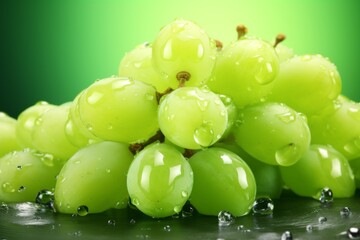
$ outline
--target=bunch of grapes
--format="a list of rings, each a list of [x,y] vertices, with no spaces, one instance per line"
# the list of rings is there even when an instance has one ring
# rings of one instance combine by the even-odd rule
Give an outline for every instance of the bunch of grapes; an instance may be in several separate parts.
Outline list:
[[[73,101],[58,105],[40,102],[26,109],[15,119],[0,113],[0,201],[9,203],[31,201],[49,205],[57,212],[83,215],[102,212],[108,209],[132,207],[152,217],[159,218],[180,214],[185,204],[189,204],[201,214],[215,216],[225,211],[235,216],[242,216],[249,213],[258,198],[280,198],[285,187],[300,196],[310,197],[322,201],[325,188],[335,198],[351,197],[360,185],[360,105],[341,95],[341,78],[334,64],[327,58],[320,55],[296,55],[292,50],[281,43],[285,36],[280,33],[273,44],[259,38],[248,36],[246,26],[240,25],[236,28],[238,36],[237,40],[225,46],[219,41],[208,36],[206,32],[193,22],[182,19],[177,19],[161,29],[154,41],[140,45],[121,58],[118,75],[96,81],[78,94]]]

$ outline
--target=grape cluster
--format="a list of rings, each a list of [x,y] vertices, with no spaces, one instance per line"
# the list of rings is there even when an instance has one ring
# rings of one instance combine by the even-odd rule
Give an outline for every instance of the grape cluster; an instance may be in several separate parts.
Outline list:
[[[208,36],[206,32],[193,22],[182,19],[177,19],[161,29],[153,42],[140,45],[125,55],[120,62],[118,75],[98,80],[79,93],[73,101],[58,106],[41,101],[26,109],[15,119],[0,112],[0,201],[7,202],[43,201],[37,200],[42,193],[48,193],[52,202],[47,204],[60,213],[84,215],[101,212],[111,208],[124,208],[131,206],[152,217],[161,218],[178,214],[189,204],[201,214],[215,216],[225,212],[237,217],[248,214],[258,199],[275,199],[281,197],[282,190],[286,187],[298,195],[321,200],[325,189],[335,198],[351,197],[360,185],[360,105],[341,94],[341,77],[335,66],[329,59],[319,55],[295,55],[294,51],[280,42],[286,37],[280,33],[273,44],[256,37],[246,36],[247,30],[242,24],[237,27],[238,39],[223,47],[222,43]]]

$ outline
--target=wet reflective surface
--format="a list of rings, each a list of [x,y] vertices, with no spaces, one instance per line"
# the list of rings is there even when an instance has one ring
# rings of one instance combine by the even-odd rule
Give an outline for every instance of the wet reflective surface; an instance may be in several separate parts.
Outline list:
[[[293,239],[351,239],[347,236],[351,233],[353,237],[359,235],[358,229],[360,225],[360,195],[358,191],[354,198],[344,199],[335,199],[330,203],[322,204],[318,201],[306,198],[295,197],[291,193],[287,193],[279,200],[274,200],[274,209],[272,215],[256,215],[250,214],[246,216],[237,218],[228,226],[218,224],[218,217],[208,217],[197,214],[184,214],[160,220],[147,217],[133,209],[119,210],[112,210],[99,214],[90,214],[84,217],[59,214],[54,214],[49,210],[36,204],[31,203],[0,205],[0,240],[25,239],[124,239],[215,239],[281,239],[291,234]]]

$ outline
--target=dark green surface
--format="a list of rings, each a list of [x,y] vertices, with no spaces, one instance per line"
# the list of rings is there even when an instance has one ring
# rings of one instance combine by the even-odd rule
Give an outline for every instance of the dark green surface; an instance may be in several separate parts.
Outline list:
[[[96,79],[108,77],[116,73],[120,60],[125,53],[141,43],[153,40],[161,27],[179,16],[196,22],[213,37],[223,41],[225,45],[236,39],[235,26],[240,23],[246,24],[249,30],[249,34],[259,36],[271,42],[279,32],[287,34],[286,45],[293,48],[297,54],[320,53],[329,58],[337,65],[343,80],[344,94],[355,100],[360,101],[360,85],[358,63],[360,52],[358,24],[360,20],[360,1],[356,0],[304,0],[294,1],[272,0],[229,0],[215,1],[201,0],[197,1],[189,0],[133,0],[129,1],[111,0],[64,0],[60,1],[38,0],[12,0],[10,1],[0,1],[0,34],[0,110],[16,117],[20,111],[40,100],[44,100],[54,104],[58,104],[73,100],[76,94],[89,85]]]
[[[291,194],[287,194],[280,199],[274,202],[275,206],[273,216],[256,216],[252,214],[237,218],[233,224],[227,227],[218,227],[217,217],[208,217],[196,214],[191,217],[182,218],[152,219],[134,210],[113,210],[100,214],[88,215],[84,217],[59,214],[54,214],[47,210],[36,208],[34,204],[28,204],[9,205],[8,209],[2,207],[0,211],[0,239],[14,240],[19,239],[80,239],[94,240],[99,239],[221,239],[281,239],[282,232],[289,231],[293,234],[293,239],[348,239],[343,234],[351,227],[360,227],[360,195],[347,199],[337,199],[331,204],[323,205],[312,199],[297,197]],[[344,207],[349,207],[352,213],[349,217],[340,216],[340,210]],[[321,217],[327,217],[327,222],[321,223],[317,220]],[[310,223],[313,227],[313,232],[307,232],[306,228]],[[108,224],[108,220],[113,220],[116,224]],[[239,229],[239,225],[243,225],[243,230]]]

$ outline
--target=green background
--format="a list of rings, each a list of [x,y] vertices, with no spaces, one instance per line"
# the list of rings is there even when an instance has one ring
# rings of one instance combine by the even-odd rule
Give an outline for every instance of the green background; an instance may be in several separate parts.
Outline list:
[[[1,1],[0,6],[1,30],[0,49],[1,53],[0,98],[0,109],[15,118],[23,110],[40,100],[44,100],[54,104],[59,104],[73,100],[76,94],[96,80],[116,74],[120,60],[125,53],[140,43],[153,40],[161,27],[178,17],[182,17],[194,21],[206,30],[211,37],[222,40],[225,45],[236,38],[235,26],[239,23],[243,23],[249,28],[249,34],[258,36],[270,41],[280,32],[287,35],[286,45],[293,48],[297,54],[321,54],[330,58],[337,66],[343,81],[343,93],[354,100],[360,101],[359,57],[360,53],[358,26],[360,22],[360,0],[319,0],[285,1],[281,0],[267,1],[223,0],[219,1],[201,0],[159,0],[149,1],[134,0],[128,1],[116,0],[65,0],[61,1],[39,0],[12,1]]]

